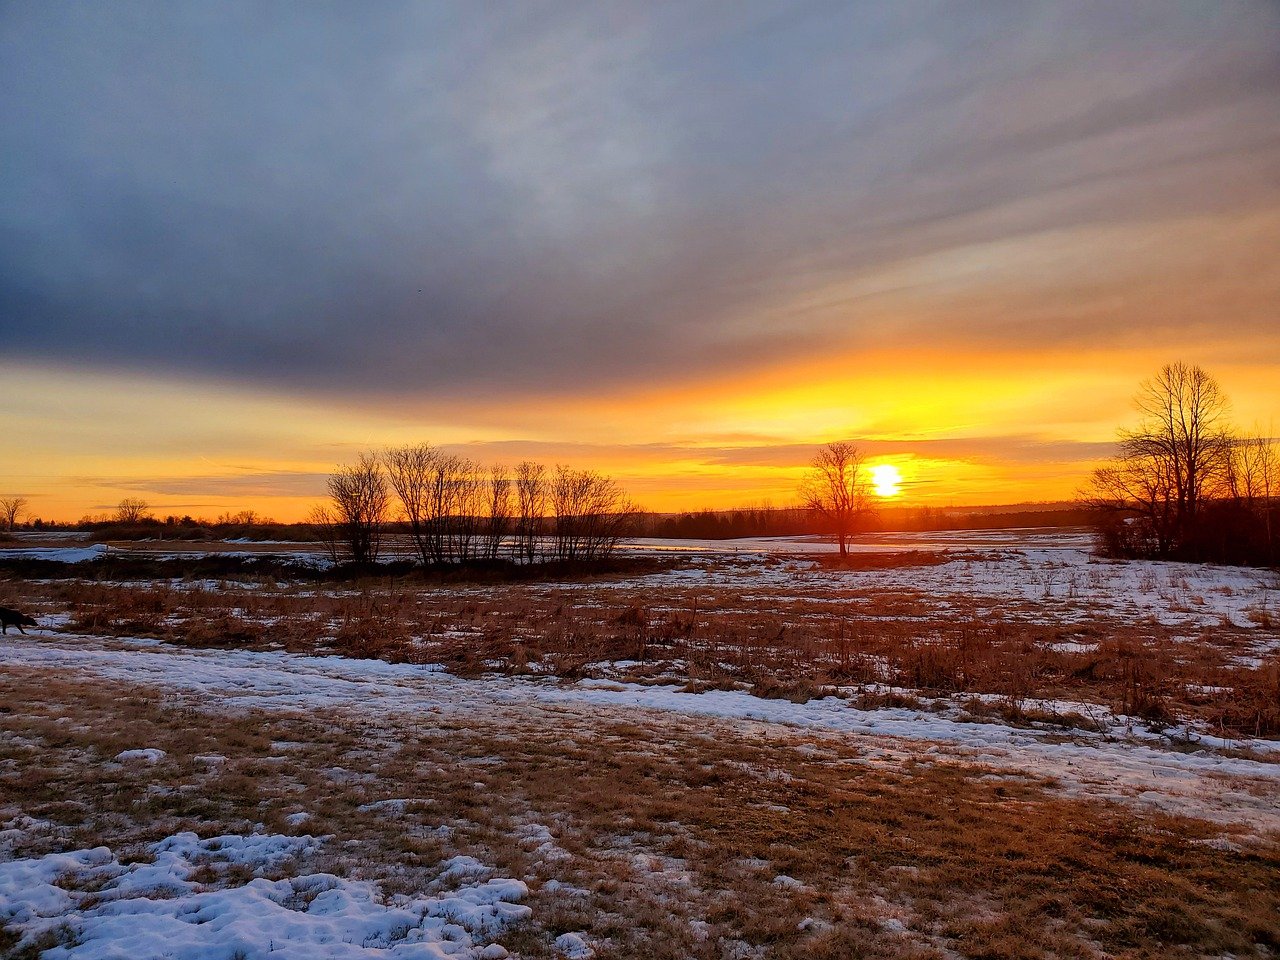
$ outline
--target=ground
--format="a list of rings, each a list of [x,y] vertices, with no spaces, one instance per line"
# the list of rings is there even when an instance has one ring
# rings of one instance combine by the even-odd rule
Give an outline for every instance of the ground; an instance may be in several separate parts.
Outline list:
[[[1279,640],[1270,614],[1275,576],[1257,571],[1095,562],[1077,537],[1020,535],[895,539],[843,569],[787,543],[692,547],[674,569],[581,582],[433,586],[8,580],[0,600],[40,611],[43,628],[0,643],[0,943],[15,956],[334,957],[1247,957],[1280,953],[1280,756],[1260,714],[1226,707],[1243,696],[1265,698]],[[363,649],[377,629],[396,635],[394,644]]]

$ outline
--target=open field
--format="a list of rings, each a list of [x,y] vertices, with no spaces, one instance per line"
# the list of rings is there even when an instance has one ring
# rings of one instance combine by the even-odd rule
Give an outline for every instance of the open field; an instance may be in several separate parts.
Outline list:
[[[1248,957],[1280,950],[1280,581],[1268,570],[1095,561],[1080,530],[884,535],[860,543],[846,565],[813,540],[630,543],[627,553],[671,562],[593,578],[485,583],[394,576],[342,582],[260,576],[105,580],[79,564],[57,577],[0,580],[0,603],[39,615],[43,627],[0,642],[0,916],[4,949],[48,956],[303,957]],[[6,554],[72,558],[93,545],[65,541],[15,544]],[[254,552],[306,554],[300,545],[272,544]]]

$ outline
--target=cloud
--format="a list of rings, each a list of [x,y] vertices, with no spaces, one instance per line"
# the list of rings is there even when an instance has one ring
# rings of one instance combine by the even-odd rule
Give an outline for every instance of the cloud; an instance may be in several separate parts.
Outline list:
[[[547,463],[620,464],[632,469],[646,470],[662,464],[695,464],[713,468],[801,468],[808,467],[820,445],[815,443],[760,442],[754,443],[679,442],[618,444],[522,440],[508,440],[442,445],[443,450],[487,463],[513,463],[527,458]],[[922,459],[1027,465],[1090,463],[1115,454],[1114,443],[1070,440],[1049,440],[1035,435],[989,435],[960,438],[895,440],[851,438],[868,458],[912,457]]]
[[[163,478],[137,478],[93,479],[92,484],[159,495],[172,496],[196,495],[233,498],[274,497],[322,497],[328,473],[309,471],[272,470],[226,474],[210,474]],[[89,483],[89,479],[82,479],[81,483]]]
[[[0,148],[7,159],[0,194],[0,347],[6,356],[182,373],[319,394],[536,395],[680,380],[872,343],[943,342],[1027,351],[1055,343],[1214,338],[1205,319],[1230,308],[1234,333],[1255,335],[1277,354],[1273,305],[1280,292],[1280,267],[1261,254],[1280,245],[1280,60],[1273,49],[1280,9],[1265,0],[1223,4],[1130,3],[717,5],[388,3],[374,16],[357,7],[131,3],[9,6],[0,20]]]

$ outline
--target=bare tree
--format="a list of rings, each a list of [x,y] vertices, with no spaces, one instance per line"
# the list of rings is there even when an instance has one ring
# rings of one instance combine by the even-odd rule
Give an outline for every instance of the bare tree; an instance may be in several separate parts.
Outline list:
[[[450,558],[448,537],[451,514],[453,509],[455,487],[454,476],[458,469],[458,461],[456,457],[437,454],[433,459],[424,503],[423,522],[428,551],[435,563],[446,563]]]
[[[612,553],[638,511],[614,480],[591,470],[577,470],[558,464],[550,484],[550,496],[554,519],[555,556],[561,561],[592,560],[601,559]]]
[[[386,450],[382,456],[390,484],[400,502],[402,514],[409,526],[410,534],[423,566],[442,561],[442,540],[434,535],[438,532],[432,523],[434,498],[432,494],[439,453],[429,443]]]
[[[474,557],[483,513],[487,507],[484,493],[486,475],[479,465],[469,460],[445,454],[426,444],[389,453],[392,482],[401,500],[423,564],[439,564],[468,561]]]
[[[547,507],[547,472],[544,465],[531,461],[524,461],[517,465],[515,473],[516,507],[516,533],[515,555],[525,563],[534,563],[538,558],[543,522]]]
[[[20,517],[27,509],[29,502],[27,498],[18,496],[0,498],[0,519],[4,522],[6,531],[12,532]]]
[[[869,505],[869,489],[868,478],[863,468],[863,454],[855,444],[845,441],[827,443],[813,459],[810,472],[802,481],[800,493],[805,505],[829,520],[838,542],[840,557],[847,557],[847,540]]]
[[[342,543],[339,533],[338,521],[332,509],[324,505],[318,505],[312,509],[307,518],[307,522],[311,527],[318,541],[324,549],[329,560],[336,565],[340,561],[342,554]]]
[[[1276,558],[1276,507],[1280,492],[1280,451],[1274,438],[1256,432],[1252,435],[1238,438],[1233,442],[1225,473],[1224,483],[1227,495],[1250,515],[1258,528],[1253,533],[1264,545],[1258,558],[1275,567]]]
[[[484,543],[484,555],[486,559],[497,560],[511,517],[512,482],[510,472],[505,466],[495,465],[489,470],[488,499],[488,512]]]
[[[1223,480],[1226,495],[1250,505],[1267,500],[1279,493],[1277,486],[1280,481],[1280,463],[1275,442],[1272,438],[1257,433],[1235,438],[1231,445],[1230,454],[1225,465]]]
[[[1120,431],[1118,456],[1093,474],[1091,502],[1102,509],[1135,512],[1136,522],[1110,527],[1111,547],[1141,555],[1168,557],[1188,539],[1203,505],[1218,484],[1228,484],[1234,441],[1227,426],[1228,400],[1215,379],[1199,367],[1176,363],[1163,366],[1157,375],[1142,384],[1134,402],[1141,418],[1136,429]]]
[[[361,454],[355,465],[338,467],[328,480],[328,490],[338,534],[353,563],[364,565],[375,561],[379,554],[382,531],[389,505],[390,493],[381,462],[374,453]]]
[[[1207,490],[1221,475],[1229,460],[1232,444],[1226,420],[1230,404],[1216,380],[1201,368],[1180,363],[1166,364],[1154,378],[1143,383],[1134,402],[1143,418],[1136,430],[1122,434],[1122,443],[1151,462],[1163,461],[1173,488],[1179,524],[1185,526],[1193,522]]]
[[[1136,451],[1127,449],[1122,439],[1122,452],[1107,465],[1094,471],[1091,494],[1087,499],[1092,506],[1115,518],[1102,529],[1103,552],[1114,555],[1144,557],[1165,557],[1171,554],[1178,542],[1179,517],[1169,463],[1161,459],[1150,459]],[[1132,522],[1125,515],[1130,513],[1136,514]]]
[[[476,558],[482,517],[485,510],[485,474],[481,466],[474,461],[463,458],[452,458],[452,478],[448,485],[450,501],[452,505],[448,525],[449,533],[448,542],[450,555],[459,562],[466,563]]]
[[[117,507],[114,520],[120,524],[137,524],[152,519],[150,512],[150,504],[144,499],[132,497],[128,497],[121,500]]]

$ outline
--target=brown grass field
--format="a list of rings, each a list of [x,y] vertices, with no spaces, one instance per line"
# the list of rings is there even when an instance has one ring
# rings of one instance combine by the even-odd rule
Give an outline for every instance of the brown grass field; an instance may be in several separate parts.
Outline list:
[[[377,882],[385,897],[436,890],[448,858],[465,854],[528,884],[532,916],[495,937],[514,957],[565,957],[555,937],[578,932],[599,958],[1059,958],[1268,957],[1280,948],[1280,779],[1266,740],[1280,732],[1280,671],[1267,582],[1253,592],[1228,577],[1214,594],[1187,572],[1029,569],[1005,558],[895,553],[833,568],[830,561],[720,558],[646,575],[500,584],[381,578],[334,584],[243,578],[213,581],[2,580],[0,603],[35,611],[46,627],[26,639],[10,635],[0,685],[0,822],[41,824],[10,831],[0,861],[107,845],[123,860],[147,858],[146,845],[179,832],[305,834],[328,837],[316,859],[273,866],[267,878],[311,870]],[[834,695],[857,709],[982,723],[1113,757],[1222,757],[1223,773],[1201,772],[1175,808],[1149,791],[1102,792],[1053,768],[938,744],[760,720],[525,695],[527,690],[728,691],[786,705]],[[364,676],[339,665],[373,660],[449,671],[399,675],[398,700],[347,692],[303,707],[309,683]],[[250,677],[259,667],[304,672],[285,680],[179,683],[184,669],[220,670],[223,661]],[[1137,616],[1105,593],[1118,573],[1152,586],[1153,612]],[[0,940],[15,958],[76,939],[72,930],[35,944],[9,923]],[[248,882],[254,873],[229,870],[197,877],[209,891]],[[166,752],[156,764],[113,762],[119,752],[144,746]],[[989,594],[971,577],[949,592],[939,586],[968,572],[995,579]],[[1144,729],[1142,747],[1128,746],[1116,718]],[[1216,807],[1197,809],[1196,790],[1217,790]],[[325,659],[315,682],[304,673],[314,654]],[[1223,737],[1208,749],[1195,736]]]

